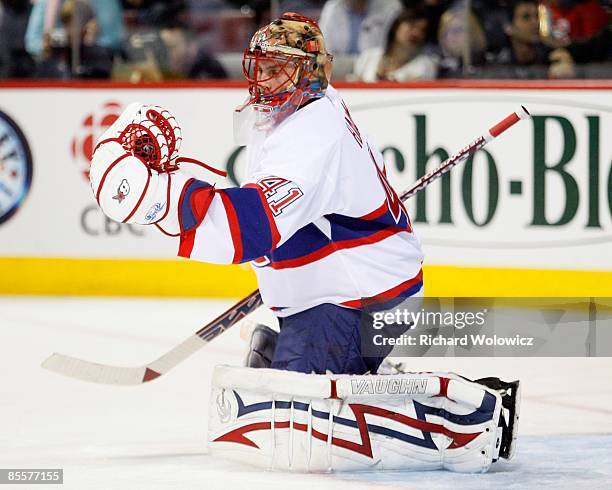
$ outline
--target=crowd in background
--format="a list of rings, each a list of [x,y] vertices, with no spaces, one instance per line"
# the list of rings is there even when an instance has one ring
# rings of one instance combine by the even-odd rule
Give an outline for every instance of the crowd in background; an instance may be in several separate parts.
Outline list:
[[[0,78],[31,78],[60,79],[83,78],[127,80],[132,82],[180,79],[219,79],[240,77],[242,51],[257,27],[284,11],[298,11],[318,20],[335,63],[334,78],[372,82],[381,80],[400,81],[448,78],[561,79],[584,78],[612,78],[611,1],[592,0],[206,0],[0,0]]]

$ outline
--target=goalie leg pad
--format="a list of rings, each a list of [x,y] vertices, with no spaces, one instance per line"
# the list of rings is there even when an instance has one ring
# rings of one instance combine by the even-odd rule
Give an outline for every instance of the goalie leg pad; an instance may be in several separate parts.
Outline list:
[[[497,455],[498,427],[502,401],[499,392],[451,373],[412,373],[380,376],[318,375],[281,371],[273,369],[254,369],[217,366],[213,377],[208,439],[211,453],[268,469],[299,471],[341,471],[420,470],[443,469],[460,472],[486,472]]]

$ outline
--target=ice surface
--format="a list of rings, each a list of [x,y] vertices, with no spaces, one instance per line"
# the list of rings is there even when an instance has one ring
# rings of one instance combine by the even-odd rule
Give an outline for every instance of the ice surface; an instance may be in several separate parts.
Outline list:
[[[486,475],[465,475],[442,472],[333,475],[303,475],[272,473],[215,459],[206,454],[205,439],[211,370],[216,363],[240,364],[244,346],[236,326],[162,378],[139,387],[115,387],[90,384],[62,377],[39,368],[40,362],[55,351],[94,361],[124,365],[139,365],[158,357],[230,305],[233,301],[51,298],[0,298],[0,468],[64,468],[64,488],[69,489],[271,489],[334,488],[495,489],[562,488],[612,489],[612,359],[548,359],[413,359],[411,370],[451,370],[469,377],[497,376],[522,381],[523,391],[518,452],[514,461],[496,463]],[[268,322],[272,315],[263,309],[254,318]],[[27,488],[23,485],[2,488]]]

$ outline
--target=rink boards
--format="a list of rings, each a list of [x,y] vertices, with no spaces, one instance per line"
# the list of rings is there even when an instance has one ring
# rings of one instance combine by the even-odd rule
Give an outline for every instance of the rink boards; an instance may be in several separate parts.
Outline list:
[[[608,252],[612,236],[612,141],[605,136],[611,133],[612,87],[611,82],[529,83],[452,82],[373,86],[338,84],[355,120],[383,151],[390,180],[399,192],[522,103],[535,116],[513,128],[407,205],[415,228],[424,245],[427,295],[444,296],[612,296],[612,255]],[[239,296],[257,287],[249,266],[219,266],[174,260],[177,244],[154,230],[109,222],[96,207],[86,176],[94,140],[128,103],[136,100],[164,105],[176,114],[184,133],[183,153],[228,170],[229,179],[216,181],[219,187],[243,183],[244,152],[232,139],[232,111],[245,97],[245,87],[235,83],[206,83],[158,86],[43,84],[0,85],[0,153],[4,162],[0,175],[0,294],[67,294],[201,296]]]

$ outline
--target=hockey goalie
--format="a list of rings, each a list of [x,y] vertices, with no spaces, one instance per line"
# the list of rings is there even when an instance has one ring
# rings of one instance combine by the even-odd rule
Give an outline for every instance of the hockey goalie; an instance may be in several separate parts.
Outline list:
[[[201,162],[180,156],[181,131],[171,112],[156,106],[133,103],[97,143],[90,171],[93,193],[104,214],[120,222],[154,226],[177,239],[179,256],[214,263],[252,263],[264,303],[279,317],[279,330],[260,325],[252,331],[246,367],[217,366],[214,375],[209,427],[209,446],[214,453],[269,468],[304,471],[445,469],[468,472],[485,472],[497,458],[510,458],[514,451],[518,415],[519,385],[490,378],[472,381],[451,373],[417,373],[375,374],[389,350],[382,350],[375,356],[363,356],[360,323],[366,307],[386,309],[407,298],[423,296],[422,250],[404,205],[388,182],[382,156],[353,119],[346,104],[330,83],[332,61],[317,23],[306,17],[289,12],[256,32],[244,54],[243,69],[250,88],[246,102],[235,111],[235,136],[247,149],[247,180],[240,188],[218,189],[189,170],[196,164],[218,173]]]

